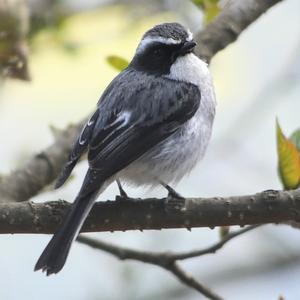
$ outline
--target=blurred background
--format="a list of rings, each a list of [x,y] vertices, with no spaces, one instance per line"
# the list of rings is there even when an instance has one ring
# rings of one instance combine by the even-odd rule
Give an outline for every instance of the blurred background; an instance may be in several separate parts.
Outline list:
[[[205,14],[189,0],[121,1],[80,0],[32,1],[12,0],[14,13],[22,15],[29,13],[31,21],[28,37],[28,71],[14,77],[31,77],[31,81],[9,79],[0,81],[0,173],[4,174],[23,164],[26,159],[51,143],[54,139],[48,126],[53,125],[60,128],[82,119],[94,109],[99,97],[107,85],[118,72],[107,61],[108,56],[117,55],[130,60],[143,33],[152,26],[161,22],[178,21],[189,27],[194,34],[199,31],[207,20]],[[273,8],[247,29],[236,42],[214,57],[210,66],[214,79],[218,103],[216,120],[212,140],[205,159],[196,167],[192,174],[178,185],[177,191],[186,196],[221,196],[253,193],[266,189],[281,189],[277,173],[277,162],[275,132],[275,120],[277,116],[284,132],[289,134],[299,126],[300,96],[300,2],[296,0],[286,0]],[[40,273],[33,273],[33,266],[50,237],[45,235],[1,235],[0,240],[0,299],[89,299],[126,299],[131,300],[144,299],[204,299],[194,291],[185,287],[170,274],[153,266],[131,261],[121,262],[107,254],[75,242],[64,270],[56,276],[46,277]],[[282,294],[286,300],[300,300],[299,276],[300,272],[299,231],[284,225],[268,225],[247,234],[231,242],[217,254],[185,261],[183,266],[225,298],[233,300],[276,299]],[[90,234],[95,237],[129,247],[148,250],[186,250],[205,247],[219,239],[218,229],[194,229],[190,232],[182,230],[173,230]],[[54,200],[59,198],[73,201],[80,185],[86,168],[86,162],[82,162],[76,169],[74,178],[63,189],[53,192],[52,187],[33,200],[38,201]],[[151,191],[127,187],[129,196],[146,197],[150,196],[165,197],[165,191],[160,189]],[[99,200],[113,199],[117,193],[117,186],[113,183]],[[26,55],[26,48],[20,32],[20,52]]]

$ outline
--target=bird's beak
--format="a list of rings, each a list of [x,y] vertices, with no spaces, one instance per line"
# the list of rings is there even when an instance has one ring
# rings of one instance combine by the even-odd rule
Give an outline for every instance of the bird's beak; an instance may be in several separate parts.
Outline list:
[[[197,44],[195,43],[197,42],[192,41],[188,41],[184,43],[182,47],[181,47],[179,51],[179,55],[184,55],[188,53],[191,53],[194,49]]]

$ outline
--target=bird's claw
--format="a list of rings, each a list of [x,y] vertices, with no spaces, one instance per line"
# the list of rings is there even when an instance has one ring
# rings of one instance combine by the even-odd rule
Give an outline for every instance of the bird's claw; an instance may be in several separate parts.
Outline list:
[[[120,195],[117,195],[115,198],[116,201],[129,201],[130,199],[130,198],[124,190],[121,184],[120,180],[116,180],[119,190]]]
[[[176,213],[181,213],[185,211],[185,198],[178,193],[172,188],[170,186],[166,185],[165,187],[168,191],[168,196],[167,196],[165,208],[167,213],[173,214]]]
[[[119,194],[121,195],[116,195],[115,198],[116,201],[129,201],[132,199],[126,194]]]

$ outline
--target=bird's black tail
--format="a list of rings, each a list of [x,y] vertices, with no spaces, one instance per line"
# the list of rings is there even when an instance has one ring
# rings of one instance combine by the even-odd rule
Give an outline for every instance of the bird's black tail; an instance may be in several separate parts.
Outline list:
[[[71,210],[68,215],[58,232],[56,232],[44,250],[37,262],[35,266],[35,271],[40,270],[46,271],[47,275],[50,275],[54,273],[58,273],[63,267],[66,261],[71,245],[73,241],[77,236],[83,224],[83,223],[92,207],[98,192],[93,192],[83,196],[78,195],[75,201],[72,206]]]

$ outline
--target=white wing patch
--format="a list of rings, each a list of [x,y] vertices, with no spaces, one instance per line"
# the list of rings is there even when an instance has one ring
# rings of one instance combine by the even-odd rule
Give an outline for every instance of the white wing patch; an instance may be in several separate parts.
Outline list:
[[[119,117],[117,117],[123,120],[123,122],[122,126],[126,126],[129,122],[131,117],[131,112],[127,111],[123,111],[125,112],[121,113]]]
[[[80,135],[79,139],[79,143],[80,145],[84,145],[87,141],[87,139],[83,139],[83,135],[85,130],[88,128],[86,127],[89,127],[93,125],[95,121],[93,118],[95,116],[92,116],[88,121],[86,125],[83,128]]]
[[[122,111],[124,112],[120,113],[116,120],[110,125],[113,125],[121,121],[122,121],[122,122],[119,127],[126,126],[130,120],[131,116],[131,112],[127,111]]]
[[[89,119],[88,124],[87,122],[87,126],[89,126],[93,125],[95,121],[93,119]]]
[[[87,140],[85,139],[83,139],[83,134],[85,130],[88,125],[84,126],[84,127],[81,132],[79,139],[79,143],[80,145],[84,145],[85,144]]]

